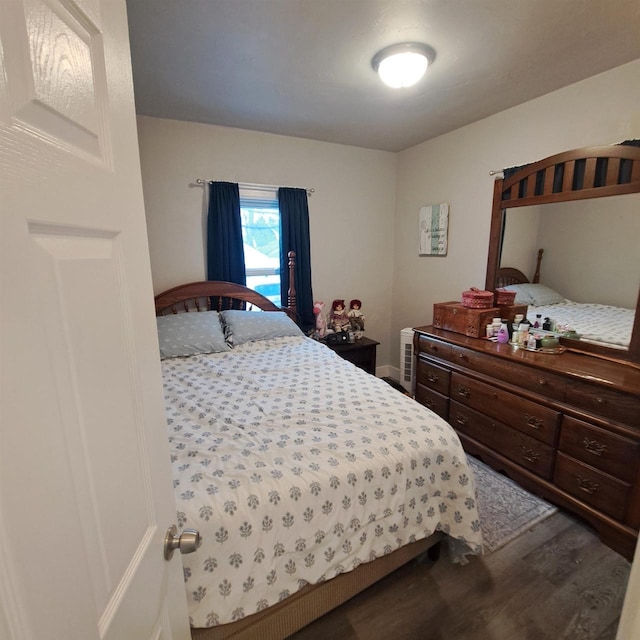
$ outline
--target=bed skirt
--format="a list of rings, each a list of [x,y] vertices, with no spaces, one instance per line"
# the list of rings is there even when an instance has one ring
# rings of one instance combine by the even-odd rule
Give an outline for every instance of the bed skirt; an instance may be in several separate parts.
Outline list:
[[[403,565],[422,554],[442,540],[444,534],[437,532],[427,538],[402,547],[391,553],[318,585],[308,585],[286,599],[262,612],[251,615],[236,622],[208,628],[192,628],[191,633],[193,640],[256,640],[282,640],[313,621],[340,605]]]

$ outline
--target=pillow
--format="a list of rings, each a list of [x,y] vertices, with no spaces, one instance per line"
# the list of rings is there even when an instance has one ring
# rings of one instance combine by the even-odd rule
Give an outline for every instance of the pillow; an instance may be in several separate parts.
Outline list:
[[[560,293],[543,284],[525,283],[526,284],[510,285],[504,288],[508,290],[516,291],[516,297],[515,304],[526,304],[536,306],[544,306],[562,303],[566,300]],[[529,301],[527,303],[523,298],[528,297]]]
[[[182,313],[156,317],[157,323],[161,359],[207,353],[229,351],[229,347],[226,342],[219,315],[216,311]]]
[[[227,310],[220,312],[224,328],[224,332],[228,343],[235,346],[251,341],[264,340],[277,337],[292,336],[304,336],[303,331],[283,312],[267,312],[236,310]]]
[[[516,284],[512,285],[508,285],[500,288],[509,291],[516,291],[516,296],[514,300],[514,304],[519,305],[531,305],[533,304],[531,295],[529,293],[525,288],[529,285],[526,284]]]

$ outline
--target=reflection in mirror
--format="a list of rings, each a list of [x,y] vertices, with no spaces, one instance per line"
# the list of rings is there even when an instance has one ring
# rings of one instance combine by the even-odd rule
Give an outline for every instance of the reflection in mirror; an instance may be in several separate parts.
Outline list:
[[[530,305],[530,314],[548,317],[560,325],[560,331],[575,330],[583,340],[617,349],[628,349],[631,336],[640,281],[640,252],[637,247],[640,236],[640,194],[521,207],[505,210],[503,233],[499,266],[517,268],[532,281],[539,247],[544,249],[539,282],[558,294],[554,296],[545,289],[546,299],[533,300],[546,304]]]
[[[611,198],[621,202],[631,199],[629,206],[622,204],[625,210],[640,214],[634,194],[640,193],[640,141],[628,141],[621,144],[576,149],[560,153],[506,172],[505,177],[495,180],[485,288],[493,291],[500,281],[501,246],[505,245],[503,265],[510,260],[523,260],[520,268],[530,276],[537,249],[543,248],[549,260],[543,264],[542,282],[551,282],[561,289],[561,295],[579,300],[597,299],[595,291],[599,291],[598,302],[625,308],[629,304],[633,312],[633,324],[628,349],[617,347],[601,335],[591,342],[562,338],[562,346],[607,359],[640,365],[640,297],[637,244],[638,226],[630,232],[618,231],[618,218],[632,216],[608,210],[603,203]],[[511,225],[531,225],[534,229],[535,239],[529,239],[529,255],[522,258],[523,248],[512,249],[503,240],[504,210],[534,207],[540,207]],[[544,223],[536,218],[544,215],[540,206],[556,208],[557,222]],[[597,239],[591,246],[578,235],[578,229],[590,228],[589,235]],[[614,261],[613,272],[607,272],[601,261]],[[574,203],[574,208],[561,209],[559,203]],[[635,302],[628,303],[630,298],[635,287]],[[591,221],[582,220],[583,215],[591,216]],[[556,248],[562,238],[562,250]],[[631,286],[626,275],[631,274]],[[524,237],[517,229],[514,234]]]

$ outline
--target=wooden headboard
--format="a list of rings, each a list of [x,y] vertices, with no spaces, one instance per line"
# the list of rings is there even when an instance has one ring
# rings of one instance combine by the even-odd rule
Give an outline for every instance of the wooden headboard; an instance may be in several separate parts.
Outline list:
[[[516,268],[508,267],[502,267],[497,269],[496,287],[502,287],[515,284],[529,283],[530,281],[525,274]],[[539,283],[540,279],[541,262],[543,257],[544,249],[538,249],[536,267],[533,278],[531,282],[535,283]]]
[[[287,307],[280,307],[261,294],[249,288],[239,284],[222,281],[199,281],[176,286],[155,296],[155,308],[157,316],[186,312],[213,310],[219,311],[231,309],[248,309],[255,308],[265,311],[285,311],[293,320],[297,322],[297,313],[295,283],[295,252],[291,251],[288,255],[289,283]]]

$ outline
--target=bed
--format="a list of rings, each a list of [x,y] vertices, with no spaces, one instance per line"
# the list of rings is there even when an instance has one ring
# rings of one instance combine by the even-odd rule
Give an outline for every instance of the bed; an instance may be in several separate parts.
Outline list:
[[[180,528],[198,528],[204,543],[195,553],[182,557],[193,638],[284,638],[441,541],[446,540],[455,559],[483,552],[473,475],[456,433],[443,419],[382,381],[349,363],[322,344],[303,335],[292,319],[261,295],[231,283],[202,282],[177,287],[156,297],[168,432]]]
[[[550,318],[556,327],[555,331],[561,333],[574,330],[582,341],[621,350],[629,348],[634,324],[635,310],[595,303],[579,303],[566,298],[556,290],[540,282],[541,261],[544,253],[544,249],[539,249],[534,276],[530,281],[526,275],[516,268],[508,267],[499,268],[497,274],[497,287],[516,292],[515,304],[528,304],[528,319],[533,320],[538,314],[543,318]]]

